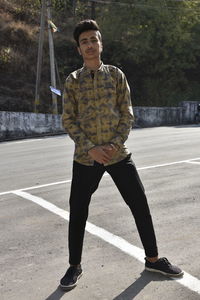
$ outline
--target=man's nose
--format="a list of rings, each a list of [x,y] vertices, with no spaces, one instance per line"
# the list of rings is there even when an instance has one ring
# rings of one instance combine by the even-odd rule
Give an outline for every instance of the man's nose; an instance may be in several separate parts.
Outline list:
[[[92,48],[92,42],[88,41],[87,47],[90,48]]]

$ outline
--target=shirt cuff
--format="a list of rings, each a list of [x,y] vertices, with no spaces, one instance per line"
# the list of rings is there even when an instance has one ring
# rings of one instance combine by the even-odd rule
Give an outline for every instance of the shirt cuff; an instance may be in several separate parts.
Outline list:
[[[88,152],[91,148],[92,148],[96,146],[96,145],[91,142],[90,140],[86,140],[85,143],[84,147],[87,154]]]
[[[118,151],[121,147],[122,149],[123,141],[122,143],[122,138],[118,136],[119,137],[116,137],[110,140],[110,143],[115,145],[118,149]]]

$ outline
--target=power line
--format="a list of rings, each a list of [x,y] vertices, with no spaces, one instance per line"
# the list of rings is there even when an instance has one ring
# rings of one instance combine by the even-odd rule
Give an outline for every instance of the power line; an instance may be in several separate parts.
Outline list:
[[[140,7],[146,9],[155,9],[160,8],[158,9],[165,8],[166,8],[173,11],[179,11],[179,8],[176,8],[172,6],[168,6],[164,5],[161,4],[160,6],[144,4],[136,4],[125,2],[116,2],[112,1],[98,0],[90,0],[90,2],[102,4],[113,5],[117,5],[131,7]],[[195,2],[200,3],[200,2],[196,0],[190,1],[192,0],[170,0],[173,2],[189,2],[187,1],[191,2]],[[196,8],[182,7],[181,8],[181,9],[191,11],[196,10]]]
[[[192,2],[190,3],[195,2],[200,2],[200,0],[167,0],[165,1],[176,2]]]

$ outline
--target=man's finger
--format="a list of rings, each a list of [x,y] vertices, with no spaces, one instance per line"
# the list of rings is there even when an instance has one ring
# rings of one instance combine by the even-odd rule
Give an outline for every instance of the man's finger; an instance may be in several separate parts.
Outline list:
[[[106,145],[103,145],[100,147],[104,150],[108,150],[106,151],[110,150],[108,151],[113,150],[113,147],[111,145],[107,144]]]
[[[112,158],[112,154],[113,153],[104,151],[104,153],[103,158],[109,160]]]

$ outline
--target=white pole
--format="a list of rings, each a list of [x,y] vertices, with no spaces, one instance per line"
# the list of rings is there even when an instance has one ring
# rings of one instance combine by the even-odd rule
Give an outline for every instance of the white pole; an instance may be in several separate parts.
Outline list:
[[[39,40],[38,53],[37,68],[36,81],[35,98],[34,109],[35,113],[37,113],[39,112],[40,98],[39,91],[40,87],[41,75],[42,57],[43,51],[44,38],[45,20],[45,14],[46,4],[46,0],[42,0],[41,14],[40,27]]]
[[[51,86],[53,86],[53,88],[56,88],[56,76],[55,65],[54,48],[53,36],[51,27],[48,21],[48,29],[49,43],[50,59],[51,77]],[[53,92],[52,94],[52,103],[53,105],[52,110],[53,114],[57,114],[58,113],[57,104],[57,97]],[[48,20],[51,20],[51,1],[49,0],[47,0],[47,16]]]

